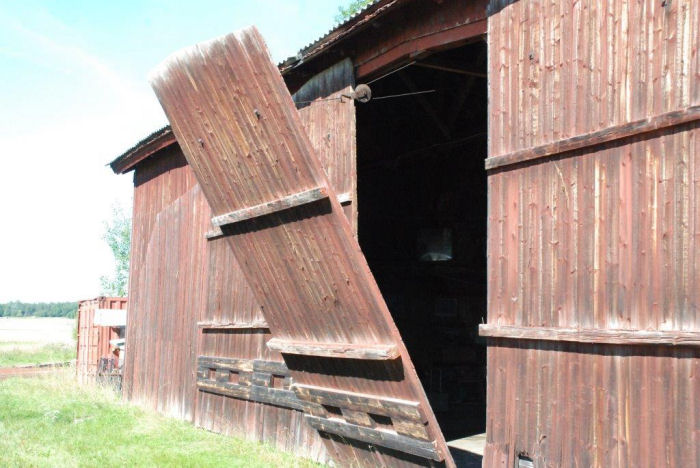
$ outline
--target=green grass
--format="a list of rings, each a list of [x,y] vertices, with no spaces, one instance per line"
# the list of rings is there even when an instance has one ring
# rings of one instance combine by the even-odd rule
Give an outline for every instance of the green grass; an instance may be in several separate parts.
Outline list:
[[[40,344],[9,342],[2,342],[0,345],[0,367],[7,367],[19,365],[36,364],[69,361],[76,358],[76,350],[75,345],[61,344]]]
[[[96,387],[78,387],[69,370],[47,378],[8,379],[0,382],[0,467],[118,467],[127,466],[150,467],[309,467],[319,466],[307,460],[296,458],[265,445],[223,436],[198,429],[187,423],[162,416],[122,402],[111,389]]]

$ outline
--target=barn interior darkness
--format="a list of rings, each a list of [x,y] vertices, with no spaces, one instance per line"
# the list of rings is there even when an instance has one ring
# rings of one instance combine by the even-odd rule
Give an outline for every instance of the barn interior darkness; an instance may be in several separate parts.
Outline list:
[[[443,432],[448,440],[482,432],[485,428],[485,390],[486,346],[478,336],[478,325],[486,318],[486,177],[485,170],[487,117],[486,45],[479,41],[417,59],[414,63],[372,83],[372,101],[357,105],[358,179],[358,232],[360,244],[404,340]],[[409,95],[385,99],[381,97],[401,94]]]

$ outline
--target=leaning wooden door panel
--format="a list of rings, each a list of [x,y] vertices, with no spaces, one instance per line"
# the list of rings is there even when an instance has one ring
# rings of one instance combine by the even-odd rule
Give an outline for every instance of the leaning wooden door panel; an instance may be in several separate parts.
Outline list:
[[[274,337],[269,346],[283,353],[310,422],[328,441],[329,451],[339,464],[380,465],[433,465],[440,462],[453,465],[441,433],[406,350],[341,207],[315,152],[278,70],[272,65],[264,40],[253,28],[190,48],[169,58],[151,77],[152,85],[172,124],[173,130],[216,216],[212,223],[220,226],[255,293]]]

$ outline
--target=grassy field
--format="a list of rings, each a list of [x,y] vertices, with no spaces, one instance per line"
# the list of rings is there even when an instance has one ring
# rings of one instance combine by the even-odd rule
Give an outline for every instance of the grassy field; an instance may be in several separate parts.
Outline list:
[[[7,367],[21,365],[49,363],[70,361],[76,357],[76,349],[74,345],[58,343],[45,344],[14,342],[0,342],[0,367]]]
[[[183,467],[304,467],[319,466],[306,460],[295,458],[264,445],[238,440],[197,429],[187,423],[167,418],[121,402],[117,395],[109,389],[94,387],[80,388],[73,380],[71,371],[67,370],[51,378],[9,379],[0,383],[0,467],[90,467],[94,466]]]
[[[76,346],[73,334],[75,319],[65,318],[17,318],[0,317],[0,367],[70,361],[76,357]]]

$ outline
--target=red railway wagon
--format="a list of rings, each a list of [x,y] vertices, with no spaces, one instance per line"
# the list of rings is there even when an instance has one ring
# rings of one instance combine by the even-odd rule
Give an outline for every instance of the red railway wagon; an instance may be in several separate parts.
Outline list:
[[[97,377],[101,359],[105,359],[112,365],[109,367],[118,367],[120,358],[119,347],[110,342],[125,337],[127,298],[121,297],[99,297],[94,299],[79,301],[78,310],[78,319],[77,354],[76,369],[79,382],[84,383],[90,381],[94,381]]]

